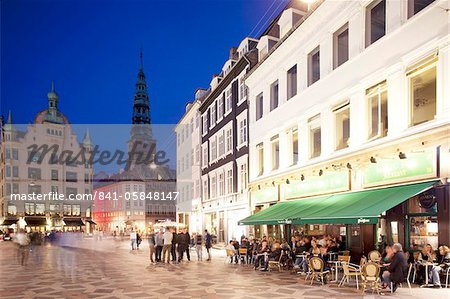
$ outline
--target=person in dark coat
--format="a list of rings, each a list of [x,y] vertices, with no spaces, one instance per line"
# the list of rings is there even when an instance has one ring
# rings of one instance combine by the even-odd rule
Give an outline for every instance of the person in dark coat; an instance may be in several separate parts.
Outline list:
[[[383,272],[382,278],[383,276],[384,287],[390,286],[392,281],[392,292],[395,292],[399,284],[405,281],[408,266],[406,258],[404,253],[402,249],[402,245],[399,243],[395,243],[392,248],[394,253],[391,263],[382,265],[387,267],[387,270]]]
[[[172,243],[171,252],[172,262],[176,262],[177,260],[177,245],[178,235],[174,229],[173,234]]]
[[[189,262],[190,260],[190,250],[191,238],[189,233],[186,228],[185,230],[184,228],[185,240],[185,247],[186,255]]]

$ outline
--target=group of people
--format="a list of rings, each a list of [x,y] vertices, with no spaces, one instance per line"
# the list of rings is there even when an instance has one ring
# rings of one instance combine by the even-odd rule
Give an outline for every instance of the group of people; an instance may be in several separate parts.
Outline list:
[[[192,243],[195,247],[198,261],[202,261],[203,255],[203,245],[206,247],[208,257],[206,261],[211,261],[211,254],[210,250],[212,246],[212,241],[211,236],[206,229],[204,235],[200,234],[195,234],[192,239],[188,231],[184,229],[177,233],[175,228],[166,227],[164,230],[162,229],[158,232],[151,231],[148,237],[148,241],[150,252],[150,261],[152,264],[159,263],[180,263],[184,258],[185,253],[188,261],[191,261],[190,252],[190,247]]]

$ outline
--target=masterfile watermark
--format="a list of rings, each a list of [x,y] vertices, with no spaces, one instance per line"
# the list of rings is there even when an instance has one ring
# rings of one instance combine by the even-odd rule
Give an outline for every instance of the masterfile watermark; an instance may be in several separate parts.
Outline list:
[[[62,193],[53,192],[43,193],[37,193],[34,192],[30,193],[18,193],[10,195],[11,200],[22,201],[79,201],[91,201],[96,197],[92,194],[85,193],[75,194],[70,194],[66,195]]]

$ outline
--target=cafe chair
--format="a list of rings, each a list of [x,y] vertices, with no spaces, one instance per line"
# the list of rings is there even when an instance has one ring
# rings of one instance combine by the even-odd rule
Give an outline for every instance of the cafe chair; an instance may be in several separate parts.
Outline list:
[[[368,256],[368,260],[374,262],[378,263],[381,259],[381,255],[378,251],[374,250],[370,252],[369,252]]]
[[[280,273],[282,268],[281,261],[283,257],[283,250],[280,255],[280,258],[276,261],[269,261],[268,264],[268,270],[271,271],[274,269],[278,269],[278,270]]]
[[[344,274],[338,286],[339,287],[343,286],[345,282],[349,283],[349,279],[352,277],[354,277],[356,281],[356,286],[358,290],[359,288],[359,282],[358,277],[361,277],[361,270],[358,268],[351,265],[347,262],[341,262]]]
[[[248,263],[248,252],[247,248],[239,248],[239,256],[242,264],[247,263]]]
[[[234,251],[230,249],[226,249],[226,256],[224,260],[224,263],[228,262],[232,262],[233,260],[234,255],[235,255]]]
[[[311,272],[311,286],[312,284],[316,278],[320,280],[322,285],[324,285],[324,278],[329,274],[329,270],[324,270],[324,262],[321,258],[317,257],[312,257],[309,261],[309,265]]]
[[[362,269],[361,275],[363,286],[363,292],[362,290],[363,296],[368,286],[372,288],[372,293],[377,292],[377,294],[380,294],[380,268],[379,264],[372,261],[365,264]]]

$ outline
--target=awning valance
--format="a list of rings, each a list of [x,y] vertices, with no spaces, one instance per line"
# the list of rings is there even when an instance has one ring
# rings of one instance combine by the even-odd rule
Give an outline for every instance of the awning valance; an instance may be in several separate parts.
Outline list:
[[[25,217],[25,219],[24,219],[28,227],[29,226],[46,226],[47,222],[46,218],[44,217]]]
[[[81,218],[64,218],[63,221],[66,227],[67,226],[83,226],[85,225],[82,220]]]
[[[280,202],[264,210],[239,221],[239,225],[280,224],[368,224],[377,223],[380,214],[394,207],[412,197],[430,188],[439,181],[434,179],[434,181],[382,188],[309,198],[304,199]]]
[[[9,226],[17,223],[18,219],[16,218],[13,218],[9,219],[5,219],[1,225],[4,226]]]

